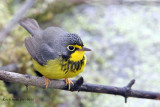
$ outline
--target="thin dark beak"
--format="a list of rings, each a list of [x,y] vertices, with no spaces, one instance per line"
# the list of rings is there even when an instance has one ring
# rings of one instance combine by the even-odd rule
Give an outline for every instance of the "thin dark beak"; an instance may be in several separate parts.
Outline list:
[[[84,47],[83,48],[78,50],[79,51],[91,51],[91,49]]]

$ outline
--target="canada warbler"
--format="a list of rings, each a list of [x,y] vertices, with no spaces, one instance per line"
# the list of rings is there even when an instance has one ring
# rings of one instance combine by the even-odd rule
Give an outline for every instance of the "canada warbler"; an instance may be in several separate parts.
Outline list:
[[[45,80],[45,84],[46,88],[47,88],[50,81],[49,79],[65,79],[66,83],[67,85],[68,83],[68,87],[70,90],[70,83],[74,84],[73,83],[72,81],[67,78],[70,78],[76,76],[83,71],[84,68],[86,64],[86,56],[84,55],[85,51],[91,51],[91,50],[85,47],[81,39],[77,34],[69,33],[65,31],[58,27],[49,27],[44,30],[41,29],[38,24],[36,20],[27,18],[25,18],[20,21],[20,25],[26,29],[31,35],[31,37],[26,38],[25,41],[25,45],[30,55],[31,55],[34,68],[39,73],[44,76]]]

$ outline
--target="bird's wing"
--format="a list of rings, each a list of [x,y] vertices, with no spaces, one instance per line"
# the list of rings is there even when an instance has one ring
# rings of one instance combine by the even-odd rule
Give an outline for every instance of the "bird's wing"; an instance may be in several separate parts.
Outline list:
[[[31,37],[25,39],[25,45],[29,53],[32,57],[33,59],[37,61],[40,65],[44,65],[48,62],[47,61],[52,59],[52,60],[56,58],[57,56],[54,51],[53,51],[51,47],[50,48],[47,44],[40,42],[42,41],[36,41],[36,39],[34,38],[29,38]]]

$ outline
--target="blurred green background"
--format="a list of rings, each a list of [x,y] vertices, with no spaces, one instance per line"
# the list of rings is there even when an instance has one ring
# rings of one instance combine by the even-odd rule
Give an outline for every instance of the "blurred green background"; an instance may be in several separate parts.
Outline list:
[[[84,72],[79,75],[84,77],[86,83],[90,83],[123,87],[132,79],[136,79],[136,83],[133,87],[133,89],[150,91],[160,92],[160,50],[160,6],[159,8],[160,3],[148,0],[112,0],[89,1],[81,0],[38,0],[34,6],[27,13],[25,17],[35,18],[43,29],[49,26],[57,26],[62,28],[69,32],[79,34],[86,46],[92,49],[92,52],[88,52],[86,53],[88,60]],[[26,107],[30,106],[37,107],[46,107],[50,106],[55,107],[128,107],[160,107],[160,101],[134,98],[129,98],[127,104],[124,103],[124,98],[120,96],[116,96],[104,94],[100,94],[80,92],[73,92],[51,89],[46,90],[42,88],[31,86],[30,85],[28,93],[24,85],[15,83],[5,83],[0,80],[0,103],[1,107]],[[0,66],[4,66],[8,64],[14,63],[18,64],[18,72],[24,74],[28,73],[29,74],[35,75],[32,66],[31,58],[26,49],[24,43],[24,39],[29,36],[28,32],[18,25],[17,25],[5,39],[0,47]],[[12,19],[12,17],[24,2],[24,0],[0,0],[0,30]],[[34,100],[30,101],[3,101],[2,98],[23,98],[21,99],[30,98]]]

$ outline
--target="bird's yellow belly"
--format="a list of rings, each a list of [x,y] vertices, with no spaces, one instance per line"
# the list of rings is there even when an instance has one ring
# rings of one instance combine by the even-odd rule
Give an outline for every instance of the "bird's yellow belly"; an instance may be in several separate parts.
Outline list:
[[[48,61],[46,65],[42,66],[34,60],[31,61],[33,61],[34,69],[41,73],[42,75],[47,77],[48,78],[53,79],[57,79],[70,78],[76,76],[83,71],[84,68],[86,64],[86,58],[84,55],[84,60],[82,66],[81,64],[81,68],[77,70],[77,69],[71,71],[71,70],[66,71],[64,67],[63,69],[62,67],[61,63],[62,64],[61,60],[57,59]],[[67,64],[69,63],[63,62]],[[69,67],[71,67],[70,65]]]

